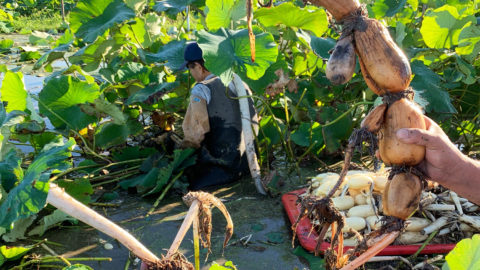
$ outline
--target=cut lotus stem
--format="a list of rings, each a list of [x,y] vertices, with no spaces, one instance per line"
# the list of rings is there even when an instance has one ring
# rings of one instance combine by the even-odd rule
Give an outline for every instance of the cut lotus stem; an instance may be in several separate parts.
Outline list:
[[[198,200],[194,200],[190,206],[190,207],[174,240],[167,253],[166,258],[167,259],[169,259],[172,255],[176,253],[186,233],[192,224],[193,220],[198,216],[199,204]]]
[[[265,195],[267,194],[261,180],[260,166],[259,166],[256,154],[252,125],[258,125],[258,123],[252,123],[248,101],[246,97],[247,93],[246,89],[242,81],[238,75],[234,74],[233,77],[233,82],[237,93],[237,97],[243,97],[239,99],[241,118],[242,123],[243,137],[245,141],[245,149],[249,166],[249,168],[257,190],[260,194]]]
[[[425,235],[425,234],[429,234],[435,231],[439,230],[446,225],[447,225],[448,221],[448,218],[444,216],[442,216],[433,222],[428,226],[421,230],[421,233]]]
[[[454,211],[456,209],[455,205],[445,204],[430,204],[424,208],[425,210],[434,211]]]
[[[353,270],[358,268],[364,264],[371,258],[373,257],[380,252],[389,245],[394,242],[397,237],[400,233],[399,231],[394,231],[383,235],[383,238],[354,260],[341,269],[342,270]]]
[[[444,228],[440,230],[437,235],[440,236],[450,233],[452,231],[451,228]]]
[[[435,216],[429,211],[425,210],[423,210],[423,212],[432,222],[436,220]]]
[[[474,228],[478,231],[480,231],[480,219],[477,217],[470,216],[463,214],[465,215],[459,215],[458,217],[459,221],[466,223]]]
[[[480,207],[470,202],[464,202],[463,204],[462,202],[462,207],[468,212],[476,212],[479,208]]]
[[[402,261],[410,267],[412,267],[412,265],[409,260],[401,256],[376,256],[371,258],[367,261],[370,263],[371,262],[382,262],[389,261],[400,260]]]
[[[412,268],[413,270],[418,269],[425,269],[423,268],[427,265],[429,265],[435,262],[443,259],[443,255],[437,255],[436,257],[432,258],[418,264],[417,264]]]
[[[459,214],[462,215],[464,214],[463,209],[458,196],[455,192],[451,191],[450,192],[450,196],[456,207]]]
[[[47,198],[47,202],[67,214],[87,224],[117,240],[127,247],[128,249],[142,260],[153,263],[160,261],[160,259],[151,252],[132,235],[122,228],[83,204],[76,200],[55,184],[50,184],[50,187]]]

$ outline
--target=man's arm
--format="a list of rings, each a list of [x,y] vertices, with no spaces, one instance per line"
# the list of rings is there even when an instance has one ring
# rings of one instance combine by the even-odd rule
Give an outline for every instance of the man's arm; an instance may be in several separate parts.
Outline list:
[[[210,131],[209,121],[208,116],[207,105],[206,100],[195,95],[191,95],[190,100],[184,120],[182,126],[184,134],[184,138],[181,144],[182,149],[183,148],[191,147],[196,148],[200,148],[201,143],[204,139],[206,133]]]
[[[396,135],[402,142],[426,146],[426,152],[425,159],[421,164],[428,175],[432,180],[454,191],[460,195],[477,204],[480,205],[480,194],[478,191],[480,188],[480,163],[466,156],[450,141],[448,137],[438,125],[434,121],[425,116],[425,122],[428,130],[407,128],[409,129],[398,129]]]

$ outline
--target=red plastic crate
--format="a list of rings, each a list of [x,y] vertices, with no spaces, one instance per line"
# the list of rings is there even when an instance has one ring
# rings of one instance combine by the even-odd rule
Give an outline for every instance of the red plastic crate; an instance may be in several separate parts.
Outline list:
[[[312,225],[308,218],[303,218],[299,223],[296,230],[297,236],[302,247],[309,251],[314,251],[316,246],[316,240],[318,236],[316,232],[311,230]],[[305,193],[306,189],[301,189],[286,193],[282,197],[282,202],[291,223],[293,224],[298,218],[300,211],[300,206],[296,204],[297,199],[297,195]],[[421,245],[390,245],[377,255],[410,255],[415,253],[419,249]],[[429,244],[419,254],[432,254],[447,253],[455,247],[455,244]],[[320,252],[323,253],[330,245],[328,242],[323,242],[320,247]],[[345,246],[343,251],[345,251],[353,247],[350,246]]]

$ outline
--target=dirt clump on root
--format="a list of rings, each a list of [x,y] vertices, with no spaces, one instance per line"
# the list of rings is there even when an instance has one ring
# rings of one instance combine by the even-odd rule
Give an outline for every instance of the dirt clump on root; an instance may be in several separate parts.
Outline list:
[[[193,270],[195,269],[192,263],[189,262],[184,255],[178,252],[167,259],[162,254],[162,258],[159,262],[155,263],[147,263],[148,270]]]

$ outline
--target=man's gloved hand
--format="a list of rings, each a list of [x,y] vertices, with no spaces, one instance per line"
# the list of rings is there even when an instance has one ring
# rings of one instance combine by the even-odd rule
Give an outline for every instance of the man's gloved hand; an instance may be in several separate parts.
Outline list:
[[[182,140],[178,145],[178,148],[184,149],[187,148],[195,148],[195,149],[200,147],[199,145],[192,142],[186,140]]]

